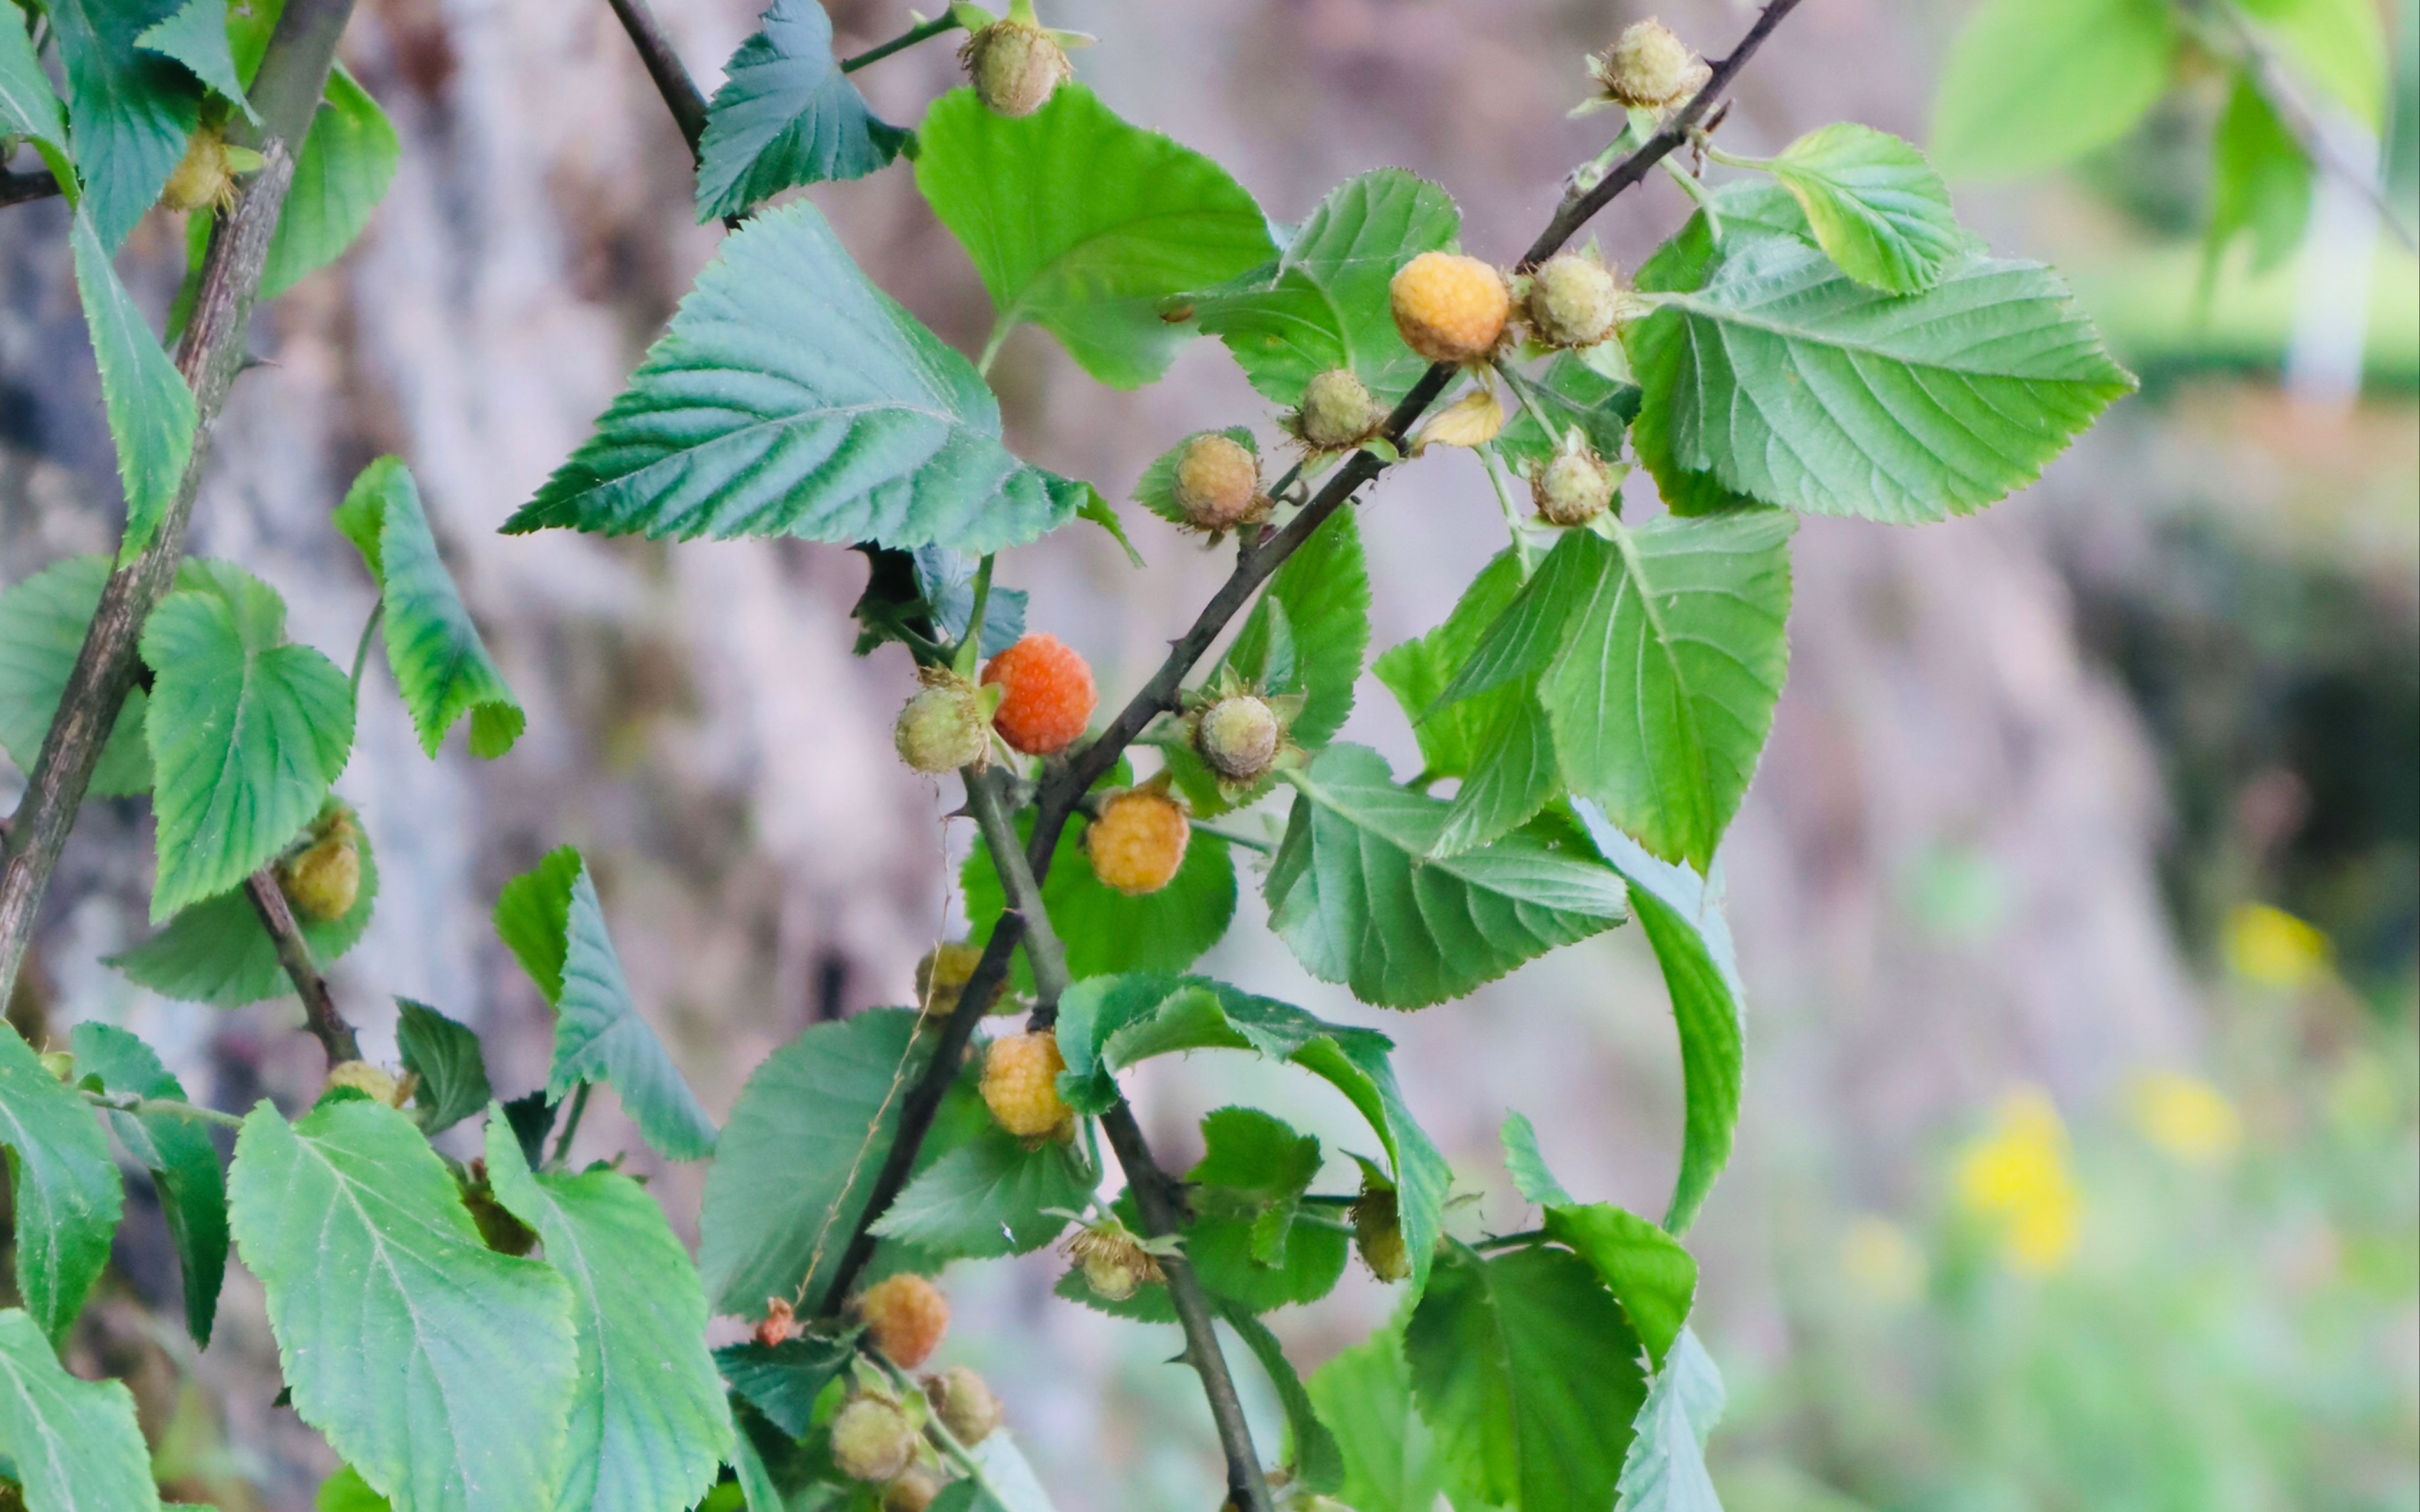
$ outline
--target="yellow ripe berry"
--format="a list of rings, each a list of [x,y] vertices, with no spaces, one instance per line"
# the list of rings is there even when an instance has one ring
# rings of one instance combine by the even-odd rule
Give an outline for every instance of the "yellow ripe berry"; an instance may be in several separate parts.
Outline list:
[[[1434,363],[1467,363],[1491,355],[1502,339],[1511,311],[1510,293],[1503,276],[1491,265],[1474,257],[1431,251],[1415,257],[1395,275],[1389,288],[1392,316],[1402,339],[1419,355]]]
[[[1362,1192],[1351,1209],[1356,1246],[1364,1263],[1378,1280],[1392,1284],[1410,1276],[1407,1250],[1401,1228],[1397,1195],[1391,1188],[1377,1185],[1366,1180]]]
[[[1308,381],[1291,428],[1311,448],[1326,452],[1354,447],[1370,438],[1386,420],[1386,412],[1353,371],[1340,368],[1320,373]]]
[[[1272,769],[1283,733],[1278,717],[1265,701],[1247,693],[1221,699],[1203,711],[1196,727],[1196,748],[1205,764],[1229,782],[1254,782]]]
[[[1603,342],[1613,333],[1621,309],[1621,288],[1614,274],[1594,257],[1566,253],[1549,259],[1532,274],[1526,308],[1531,330],[1544,345],[1560,347],[1588,347]]]
[[[1106,886],[1130,896],[1147,895],[1167,887],[1182,864],[1191,828],[1184,806],[1163,793],[1142,787],[1110,796],[1083,836],[1087,854],[1096,877]]]
[[[910,1469],[889,1484],[884,1492],[883,1512],[925,1512],[938,1498],[944,1485],[931,1470],[918,1467]]]
[[[331,1067],[320,1095],[343,1088],[349,1088],[362,1092],[372,1100],[392,1106],[399,1106],[402,1088],[396,1077],[379,1066],[361,1060],[349,1060]]]
[[[922,1011],[944,1017],[955,1010],[963,989],[982,958],[983,950],[970,942],[944,942],[926,954],[919,963],[916,973],[917,996]]]
[[[1173,500],[1187,521],[1198,529],[1212,532],[1228,530],[1252,517],[1259,502],[1260,461],[1249,450],[1225,435],[1214,432],[1196,436],[1187,443],[1179,455],[1172,480]]]
[[[876,1348],[901,1369],[915,1369],[928,1359],[945,1336],[951,1318],[947,1301],[931,1282],[919,1275],[902,1273],[885,1279],[865,1289],[855,1299],[854,1307]]]
[[[991,1043],[981,1081],[982,1097],[996,1121],[1009,1133],[1026,1141],[1054,1137],[1072,1118],[1057,1088],[1057,1077],[1066,1067],[1054,1035],[1047,1030],[1004,1037]]]
[[[899,1405],[876,1395],[861,1394],[845,1402],[831,1422],[830,1445],[834,1466],[850,1479],[876,1484],[889,1483],[904,1473],[912,1462],[922,1437]]]
[[[1583,526],[1604,513],[1611,502],[1615,486],[1611,470],[1586,445],[1559,452],[1532,475],[1532,494],[1539,515],[1553,525],[1564,527]]]
[[[1011,16],[975,32],[961,50],[960,58],[979,99],[992,113],[1016,119],[1030,116],[1046,104],[1060,84],[1072,76],[1073,69],[1061,44],[1045,29]]]
[[[1004,1414],[1000,1401],[978,1372],[963,1365],[923,1379],[923,1384],[927,1398],[941,1424],[962,1447],[970,1447],[984,1440],[1001,1426]]]
[[[1663,111],[1677,106],[1695,95],[1711,80],[1712,69],[1669,29],[1652,17],[1629,25],[1606,53],[1591,62],[1591,69],[1610,99],[1621,105]]]

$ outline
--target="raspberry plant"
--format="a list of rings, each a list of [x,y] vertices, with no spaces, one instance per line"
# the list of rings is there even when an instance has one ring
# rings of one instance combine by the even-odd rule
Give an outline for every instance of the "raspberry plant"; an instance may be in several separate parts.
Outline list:
[[[85,796],[148,795],[158,822],[152,936],[114,964],[153,991],[226,1006],[295,992],[332,1069],[302,1114],[198,1108],[132,1035],[87,1025],[49,1053],[0,1033],[0,1140],[10,1152],[18,1308],[0,1313],[0,1471],[33,1512],[158,1506],[126,1391],[70,1378],[54,1354],[105,1261],[123,1199],[110,1136],[158,1185],[182,1261],[188,1327],[206,1345],[230,1246],[264,1285],[292,1407],[348,1463],[321,1504],[448,1512],[558,1508],[1047,1507],[989,1385],[964,1370],[910,1379],[946,1333],[945,1267],[1062,1246],[1068,1303],[1180,1330],[1224,1452],[1229,1505],[1426,1512],[1435,1500],[1538,1512],[1709,1508],[1702,1448],[1722,1388],[1688,1325],[1698,1274],[1683,1238],[1727,1159],[1742,1088],[1741,995],[1713,876],[1785,677],[1792,528],[1802,513],[1909,525],[1973,512],[2024,485],[2131,384],[2048,269],[1984,252],[1917,150],[1875,130],[1832,125],[1761,160],[1715,146],[1726,91],[1797,4],[1772,0],[1719,63],[1644,23],[1587,61],[1606,141],[1512,268],[1468,256],[1446,190],[1388,168],[1358,175],[1285,224],[1215,162],[1110,111],[1025,0],[998,19],[967,5],[845,63],[814,0],[777,0],[705,101],[636,0],[614,3],[698,159],[695,213],[731,234],[596,432],[506,527],[674,538],[786,535],[867,553],[860,649],[900,664],[902,759],[955,777],[980,836],[964,880],[972,937],[936,949],[913,1004],[813,1027],[759,1066],[718,1130],[631,997],[586,863],[565,849],[502,890],[495,927],[557,1015],[546,1084],[495,1088],[474,1035],[432,1005],[399,1003],[400,1068],[370,1066],[318,967],[359,939],[378,892],[370,825],[336,797],[373,638],[429,755],[465,720],[473,755],[505,757],[524,718],[447,573],[406,465],[375,462],[331,513],[380,594],[350,670],[287,637],[279,595],[237,564],[182,557],[209,427],[240,364],[251,307],[343,251],[394,165],[396,136],[333,57],[351,1],[0,1],[0,132],[36,151],[63,196],[129,510],[117,558],[61,562],[0,595],[0,739],[30,777],[0,884],[0,999],[14,980],[54,861]],[[1388,1010],[1443,1005],[1546,952],[1635,920],[1667,972],[1686,1081],[1684,1148],[1669,1205],[1652,1218],[1565,1191],[1517,1113],[1503,1143],[1535,1228],[1481,1235],[1453,1212],[1454,1180],[1396,1083],[1387,1038],[1189,971],[1227,930],[1247,870],[1304,967]],[[1101,492],[1015,456],[985,375],[1007,334],[1030,323],[1108,386],[1148,385],[1197,336],[1221,341],[1268,408],[1173,441],[1135,497],[1234,565],[1156,671],[1100,718],[1093,673],[1012,579],[1018,549],[1082,519],[1127,537]],[[1431,632],[1370,660],[1362,528],[1388,528],[1384,476],[1440,446],[1478,453],[1508,540]],[[979,362],[951,350],[859,270],[799,185],[884,172],[912,144],[915,186],[971,258],[999,315]],[[1204,1157],[1180,1176],[1155,1156],[1118,1081],[1144,1058],[1211,1048],[1269,1058],[1330,1083],[1369,1125],[1342,1153],[1246,1106],[1203,1120]],[[569,1152],[599,1082],[664,1159],[710,1162],[696,1264],[637,1181]],[[1354,1252],[1403,1298],[1394,1322],[1303,1381],[1261,1317],[1326,1294]],[[137,316],[110,255],[163,193],[187,216],[194,261],[170,357]],[[906,130],[874,116],[848,74],[898,50],[958,32],[971,80]],[[1572,243],[1602,209],[1658,171],[1685,186],[1696,212],[1627,276]],[[1367,670],[1401,702],[1424,763],[1411,779],[1340,733]],[[1254,1442],[1221,1320],[1285,1407],[1283,1442]],[[1250,815],[1283,826],[1261,865],[1236,865]],[[747,1323],[749,1341],[708,1350],[711,1314]],[[1621,496],[1643,469],[1668,509]]]

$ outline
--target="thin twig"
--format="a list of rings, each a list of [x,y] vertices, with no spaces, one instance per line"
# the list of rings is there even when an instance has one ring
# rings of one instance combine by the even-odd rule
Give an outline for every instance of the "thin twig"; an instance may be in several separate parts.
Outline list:
[[[593,1083],[583,1079],[574,1091],[550,1163],[556,1167],[565,1166],[590,1099]]]
[[[0,1003],[8,999],[28,946],[39,907],[102,749],[138,672],[136,647],[149,613],[172,585],[208,453],[210,431],[246,354],[246,332],[271,237],[293,176],[295,154],[315,113],[353,0],[287,0],[248,93],[263,122],[256,130],[240,118],[231,123],[229,139],[261,153],[265,166],[240,182],[234,206],[214,226],[200,275],[194,308],[177,354],[177,368],[195,395],[197,421],[193,455],[147,548],[109,577],[11,825],[12,847],[0,874]]]
[[[306,1028],[321,1043],[331,1066],[362,1058],[355,1030],[337,1009],[327,983],[318,969],[272,868],[265,868],[247,878],[244,887],[259,918],[271,938],[278,959],[304,1005]]]
[[[145,1098],[132,1095],[116,1095],[87,1090],[83,1095],[96,1107],[136,1116],[165,1116],[233,1129],[241,1129],[245,1120],[240,1116],[172,1099]]]
[[[46,171],[18,172],[0,170],[0,207],[33,201],[59,195],[62,192],[55,178]]]
[[[1186,1357],[1201,1378],[1227,1463],[1231,1504],[1246,1512],[1270,1512],[1273,1507],[1262,1465],[1213,1324],[1214,1311],[1199,1278],[1181,1252],[1159,1257],[1167,1287],[1187,1341]],[[970,790],[970,799],[1009,903],[1026,919],[1026,947],[1041,1005],[1053,1008],[1070,984],[1064,953],[1047,918],[1039,884],[1016,842],[1014,821],[988,778]],[[1181,1234],[1185,1221],[1181,1187],[1157,1163],[1122,1092],[1100,1119],[1131,1191],[1147,1238]]]
[[[946,9],[941,16],[864,52],[841,61],[840,68],[844,73],[856,71],[882,59],[928,39],[960,28],[959,23]]]

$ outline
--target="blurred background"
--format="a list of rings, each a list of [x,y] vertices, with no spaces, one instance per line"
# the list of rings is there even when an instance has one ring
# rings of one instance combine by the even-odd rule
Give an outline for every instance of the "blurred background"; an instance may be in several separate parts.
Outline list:
[[[2131,138],[2060,177],[1958,189],[1962,214],[2001,249],[2057,263],[2145,385],[2027,492],[1976,518],[1917,532],[1815,520],[1798,537],[1792,674],[1756,786],[1721,860],[1749,995],[1749,1109],[1737,1157],[1691,1239],[1705,1264],[1698,1327],[1730,1381],[1715,1468],[1732,1512],[2420,1507],[2420,268],[2358,203],[2324,189],[2301,253],[2263,278],[2229,262],[2205,314],[2195,301],[2210,135],[2224,88],[2188,79]],[[382,873],[376,922],[333,980],[376,1055],[392,1056],[393,995],[423,998],[481,1029],[504,1096],[542,1080],[550,1019],[486,925],[496,887],[560,842],[586,850],[639,998],[718,1115],[762,1056],[817,1019],[909,998],[916,958],[954,928],[955,800],[898,765],[888,727],[912,679],[903,652],[850,658],[861,558],[786,541],[681,546],[494,533],[603,409],[721,236],[693,223],[688,155],[603,0],[364,0],[344,55],[403,132],[403,167],[363,242],[258,317],[258,353],[219,427],[193,546],[243,563],[287,594],[297,637],[341,654],[371,607],[372,586],[326,517],[361,464],[401,454],[531,723],[507,760],[423,759],[395,702],[369,698],[343,795],[361,808]],[[1467,251],[1509,260],[1606,128],[1565,116],[1586,90],[1582,60],[1646,8],[1600,0],[1058,0],[1045,19],[1101,34],[1079,71],[1119,112],[1219,159],[1281,220],[1365,167],[1409,166],[1460,198]],[[1660,1211],[1679,1147],[1678,1054],[1652,954],[1629,929],[1549,958],[1463,1003],[1405,1016],[1355,1007],[1262,933],[1250,886],[1238,930],[1207,966],[1253,989],[1391,1033],[1412,1102],[1479,1201],[1464,1225],[1523,1227],[1494,1138],[1517,1107],[1575,1193]],[[990,1373],[1043,1475],[1070,1512],[1207,1509],[1218,1483],[1206,1415],[1167,1333],[1107,1321],[1047,1296],[1061,1263],[1049,1256],[952,1273],[953,1357]],[[136,1199],[73,1361],[133,1380],[168,1483],[227,1512],[307,1507],[330,1453],[280,1407],[257,1287],[236,1270],[216,1342],[197,1359],[174,1325],[175,1271],[156,1207]],[[149,997],[99,962],[142,934],[149,852],[141,805],[93,803],[69,850],[13,1019],[37,1041],[91,1018],[136,1028],[217,1105],[308,1100],[321,1069],[290,1001],[228,1013]],[[118,503],[56,201],[0,209],[0,582],[115,541]],[[1805,7],[1749,71],[1722,139],[1753,153],[1844,116],[1921,140],[1962,2],[1825,0]],[[1216,343],[1197,343],[1153,391],[1106,393],[1029,328],[994,370],[1018,450],[1122,500],[1148,460],[1197,427],[1273,421]],[[1222,563],[1129,506],[1145,570],[1082,529],[1003,560],[1002,578],[1124,697],[1223,573]],[[1365,511],[1377,650],[1430,627],[1501,535],[1483,473],[1456,455],[1390,478]],[[972,270],[898,171],[814,194],[883,285],[962,349],[978,348],[990,315]],[[1153,1068],[1138,1096],[1170,1165],[1188,1163],[1202,1111],[1250,1099],[1326,1137],[1343,1188],[1354,1122],[1299,1079],[1211,1056]],[[1392,1300],[1357,1270],[1331,1299],[1273,1319],[1306,1371],[1387,1318]],[[2415,220],[2415,5],[2396,0],[2385,173],[2396,215]],[[664,23],[706,88],[753,22],[752,0],[661,0]],[[879,113],[907,123],[955,77],[946,43],[858,75]],[[1610,255],[1631,266],[1683,222],[1685,201],[1656,179],[1595,227]],[[182,236],[155,215],[122,264],[156,316],[175,292]],[[1715,54],[1750,14],[1728,0],[1659,0],[1663,19]],[[1347,732],[1412,766],[1409,727],[1371,681]],[[890,0],[833,0],[844,54],[908,24]],[[701,1173],[673,1167],[654,1186],[693,1239]],[[582,1147],[655,1168],[613,1117],[591,1116]]]

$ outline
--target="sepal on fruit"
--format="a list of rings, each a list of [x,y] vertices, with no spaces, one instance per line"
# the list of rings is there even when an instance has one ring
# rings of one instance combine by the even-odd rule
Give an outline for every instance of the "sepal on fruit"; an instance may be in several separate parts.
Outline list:
[[[1572,429],[1556,454],[1533,468],[1530,476],[1533,501],[1541,518],[1558,527],[1585,526],[1602,516],[1617,501],[1619,482],[1627,469],[1603,460],[1576,428]]]
[[[1058,32],[1040,26],[1030,0],[1014,0],[1008,14],[973,31],[960,52],[960,60],[980,100],[995,115],[1019,119],[1036,113],[1074,72],[1065,49],[1091,40],[1078,34]]]
[[[1530,333],[1540,345],[1549,348],[1575,348],[1598,345],[1614,335],[1628,310],[1618,273],[1607,267],[1591,252],[1558,254],[1528,276],[1522,291],[1524,312]]]
[[[1088,1287],[1105,1301],[1119,1302],[1129,1299],[1145,1285],[1166,1280],[1158,1257],[1177,1252],[1173,1238],[1149,1241],[1135,1233],[1112,1214],[1078,1229],[1063,1245],[1063,1252],[1082,1272]]]
[[[1306,383],[1299,406],[1280,421],[1280,425],[1312,455],[1352,450],[1369,440],[1383,427],[1388,412],[1353,370],[1339,367],[1317,374]]]
[[[1691,99],[1712,80],[1712,68],[1669,28],[1652,17],[1627,26],[1611,47],[1589,59],[1589,70],[1602,90],[1604,104],[1665,113]]]
[[[1225,667],[1208,688],[1192,698],[1178,729],[1181,739],[1198,756],[1217,784],[1220,798],[1232,806],[1242,802],[1274,773],[1300,765],[1306,755],[1291,737],[1291,726],[1307,702],[1302,694],[1270,695]]]

